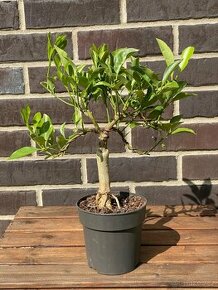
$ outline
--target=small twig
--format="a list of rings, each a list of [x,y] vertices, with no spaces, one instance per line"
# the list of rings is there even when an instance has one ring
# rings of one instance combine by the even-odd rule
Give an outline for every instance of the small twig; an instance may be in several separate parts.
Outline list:
[[[133,148],[126,139],[123,133],[120,129],[116,128],[113,128],[113,130],[117,132],[121,137],[122,140],[128,149],[130,150],[134,153],[136,153],[140,155],[149,155],[149,153],[157,147],[166,137],[165,138],[163,137],[157,142],[149,149],[148,150],[144,150],[136,148]]]

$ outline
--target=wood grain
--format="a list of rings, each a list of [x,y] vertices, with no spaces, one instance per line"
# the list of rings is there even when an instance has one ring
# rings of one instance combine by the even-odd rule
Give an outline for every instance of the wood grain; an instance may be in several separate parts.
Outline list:
[[[28,206],[26,207],[21,207],[16,215],[16,219],[29,218],[43,218],[47,219],[52,218],[70,218],[73,216],[77,216],[77,209],[72,206],[54,206],[40,207]],[[212,206],[203,206],[191,205],[193,206],[186,205],[185,207],[181,206],[148,206],[147,211],[149,216],[178,216],[176,215],[183,216],[199,216],[206,215],[212,216],[216,214],[216,209]]]
[[[131,273],[112,277],[98,274],[87,266],[83,237],[82,226],[80,225],[76,209],[70,206],[56,207],[25,207],[20,209],[12,224],[8,228],[4,236],[0,241],[0,289],[46,289],[55,290],[92,289],[145,289],[156,288],[160,290],[173,289],[211,288],[218,289],[218,218],[213,208],[205,207],[162,207],[150,207],[149,215],[143,225],[141,255],[141,265]]]
[[[70,218],[56,219],[52,218],[45,220],[41,218],[40,219],[32,218],[15,219],[9,226],[7,229],[7,232],[42,232],[47,232],[60,231],[77,231],[82,230],[82,225],[80,224],[78,216],[74,216]],[[162,230],[166,229],[166,227],[173,228],[174,230],[181,229],[214,229],[218,229],[218,223],[216,217],[190,217],[185,216],[181,217],[151,217],[146,219],[144,223],[143,228],[145,230],[153,229]]]
[[[63,232],[55,231],[57,232],[6,232],[4,236],[0,241],[0,247],[8,247],[43,246],[47,247],[62,246],[84,246],[83,232],[81,231],[69,232],[71,231]],[[167,227],[166,230],[146,230],[142,232],[142,245],[205,245],[218,245],[218,231],[210,230],[173,230]]]
[[[43,264],[45,265],[50,264],[87,264],[86,258],[85,247],[46,247],[48,248],[40,247],[27,247],[25,248],[0,248],[0,265],[33,264]],[[218,246],[192,246],[186,245],[188,246],[145,246],[141,247],[141,262],[150,264],[151,263],[168,263],[169,261],[176,264],[179,263],[187,263],[188,260],[191,263],[218,263]]]
[[[7,266],[9,265],[0,265],[0,289],[6,289],[12,287],[18,287],[41,288],[51,287],[56,288],[72,287],[76,288],[87,287],[111,287],[121,287],[125,288],[134,287],[201,287],[218,287],[218,269],[217,264],[167,264],[163,265],[149,264],[142,264],[135,270],[127,274],[114,276],[113,278],[109,275],[99,275],[94,270],[90,269],[85,265],[74,265],[70,268],[69,265],[15,265]]]

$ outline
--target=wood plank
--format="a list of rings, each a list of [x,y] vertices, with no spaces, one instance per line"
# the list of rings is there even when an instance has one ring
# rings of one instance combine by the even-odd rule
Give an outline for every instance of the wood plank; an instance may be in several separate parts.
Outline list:
[[[70,218],[73,216],[77,215],[77,211],[76,207],[72,206],[53,206],[41,207],[27,206],[25,207],[21,207],[16,215],[15,219],[30,218]],[[147,205],[147,209],[149,216],[178,216],[176,215],[183,216],[187,215],[189,216],[212,215],[216,215],[216,209],[212,206],[199,206],[195,205],[191,206],[186,205],[185,207],[181,206],[153,206]]]
[[[10,266],[0,265],[0,289],[5,289],[15,287],[26,288],[24,287],[33,288],[61,288],[68,287],[79,288],[84,287],[107,288],[118,287],[122,288],[135,287],[194,287],[218,287],[218,269],[217,264],[167,264],[163,265],[149,264],[141,264],[137,269],[127,274],[114,276],[97,274],[94,270],[90,269],[85,265],[74,265],[70,268],[69,265],[36,265],[32,266],[28,265]]]
[[[0,249],[0,264],[4,265],[6,264],[10,265],[23,264],[70,264],[87,264],[86,258],[85,247],[54,247],[50,248],[38,247],[26,248],[4,248]],[[162,264],[170,262],[173,263],[187,263],[187,261],[190,263],[218,263],[218,246],[142,246],[141,249],[141,262],[146,263],[164,263]]]
[[[77,216],[78,215],[77,210],[75,206],[46,206],[44,207],[26,206],[24,207],[20,207],[20,208],[15,217],[15,219],[30,218],[47,218],[45,219],[54,218],[71,218],[76,215]]]
[[[90,288],[84,287],[86,288],[76,288],[78,290],[85,290],[83,289],[90,290],[96,289],[99,290],[112,290],[112,289],[116,290],[120,289],[125,290],[129,289],[133,290],[137,290],[141,289],[142,290],[146,290],[150,289],[150,290],[154,289],[161,290],[187,290],[194,289],[207,290],[218,290],[218,288],[214,288],[214,286],[212,289],[210,288],[189,288],[171,288],[167,287],[161,288],[160,287],[156,288],[156,287],[151,289],[149,286],[149,288],[145,287],[147,288],[142,287],[138,288],[133,287],[129,288],[111,288]],[[64,288],[60,289],[60,287],[58,290],[74,290],[75,288]],[[49,288],[45,289],[46,288],[42,289],[39,290],[56,290],[58,289],[56,288],[57,289],[53,288],[54,289]],[[29,290],[27,289],[18,289],[21,290]],[[30,289],[33,290],[37,290],[39,289]]]
[[[84,246],[83,231],[67,232],[50,232],[46,233],[36,232],[6,232],[4,236],[0,241],[0,247],[8,247],[43,246],[47,247],[62,246]],[[178,230],[176,231],[168,228],[167,230],[147,230],[142,232],[142,244],[145,245],[207,245],[218,245],[218,231],[212,230]]]
[[[9,289],[18,290],[49,290],[76,290],[74,289],[81,290],[85,290],[83,289],[90,290],[96,289],[99,290],[113,290],[111,289],[118,290],[125,290],[129,289],[134,290],[146,290],[150,289],[165,290],[188,290],[192,289],[194,290],[198,289],[203,290],[218,290],[218,288],[198,288],[195,287],[195,288],[190,287],[186,288],[185,286],[185,288],[163,287],[165,288],[161,287],[162,288],[158,287],[152,288],[148,287],[144,288],[144,287],[137,288],[133,287],[129,288],[119,288],[115,287],[111,288],[88,288],[90,287],[76,288],[69,287],[59,288],[52,288],[48,287],[50,288],[11,288]]]
[[[115,287],[111,288],[91,288],[87,287],[79,288],[66,287],[62,288],[41,288],[13,288],[15,287],[9,289],[18,290],[49,290],[76,290],[74,289],[81,290],[85,290],[83,289],[90,290],[95,290],[93,289],[102,290],[113,290],[111,289],[118,290],[125,290],[129,289],[134,290],[146,290],[150,289],[165,290],[188,290],[192,289],[194,290],[198,289],[203,290],[218,290],[218,288],[215,287],[211,288],[199,288],[193,287],[195,288],[190,287],[186,288],[186,287],[181,288],[175,287],[177,288],[167,287],[157,287],[153,288],[148,287],[144,288],[145,287],[135,288],[136,287],[126,288],[121,287],[119,288]]]
[[[30,231],[35,232],[43,232],[64,231],[75,231],[82,230],[82,225],[80,224],[78,216],[75,216],[71,218],[55,219],[51,218],[46,220],[41,218],[39,219],[33,219],[29,218],[25,219],[17,219],[13,221],[7,229],[7,232],[26,232]],[[218,217],[191,217],[184,216],[182,217],[151,217],[146,219],[143,228],[144,230],[153,229],[165,230],[167,226],[176,230],[181,229],[218,229]]]
[[[155,286],[155,289],[160,290],[185,290],[196,289],[196,288],[172,288],[167,287],[163,288],[162,287],[160,288],[158,287],[157,289]],[[112,287],[114,288],[97,288],[97,290],[113,290],[111,289],[117,290],[119,289],[126,290],[126,288],[116,288]],[[136,290],[140,290],[138,289],[144,290],[148,290],[149,288],[145,287],[147,288],[142,287],[138,288],[131,288],[133,287],[127,289]],[[82,290],[86,289],[87,290],[92,290],[96,288],[90,288],[84,287],[86,288],[77,288],[77,290]],[[202,289],[200,290],[218,290],[218,288],[201,288]],[[60,289],[60,288],[58,290],[73,290],[76,288],[64,288]],[[57,290],[57,288],[55,289],[54,287],[53,289],[49,288],[49,290]],[[48,288],[46,289],[39,289],[42,290],[48,290]],[[29,290],[27,289],[18,289],[21,290]],[[30,289],[33,290],[39,290],[37,289]],[[197,289],[199,289],[201,289],[200,288],[198,288]]]
[[[162,288],[158,287],[152,288],[148,287],[144,288],[144,287],[137,288],[133,287],[129,288],[119,288],[115,287],[111,288],[91,288],[87,287],[79,288],[75,288],[69,287],[71,288],[66,287],[62,288],[52,288],[48,287],[50,288],[11,288],[14,290],[49,290],[76,290],[74,289],[81,290],[85,290],[83,289],[90,290],[95,290],[93,289],[102,290],[113,290],[111,289],[118,290],[125,290],[129,289],[134,290],[146,290],[150,289],[165,290],[188,290],[192,289],[194,290],[198,289],[203,290],[218,290],[218,288],[198,288],[195,287],[195,288],[190,287],[186,288],[185,286],[185,288],[163,287],[165,288],[161,287]]]
[[[210,288],[194,288],[190,287],[186,288],[171,288],[167,287],[163,288],[158,287],[157,289],[155,286],[155,289],[160,290],[187,290],[194,289],[207,290],[218,290],[218,288],[214,288],[214,286],[212,289]],[[98,288],[96,289],[99,290],[113,290],[111,289],[118,290],[128,290],[126,289],[128,288],[116,288],[112,287],[114,288]],[[145,287],[147,288],[142,287],[138,288],[131,288],[133,287],[129,288],[128,289],[135,290],[140,290],[138,289],[144,290],[148,290],[149,288]],[[87,290],[92,290],[97,288],[89,288],[85,287],[86,288],[77,288],[77,290],[82,290],[86,289]],[[60,288],[58,290],[73,290],[76,288],[64,288],[60,289]],[[49,290],[57,290],[57,287],[56,289],[54,288],[49,288]],[[43,288],[45,289],[39,289],[42,290],[48,290],[48,287],[47,289]],[[18,289],[21,290],[29,290],[27,289]],[[39,290],[37,289],[30,289],[33,290]],[[151,290],[151,288],[149,289]],[[154,288],[152,289],[154,290]]]

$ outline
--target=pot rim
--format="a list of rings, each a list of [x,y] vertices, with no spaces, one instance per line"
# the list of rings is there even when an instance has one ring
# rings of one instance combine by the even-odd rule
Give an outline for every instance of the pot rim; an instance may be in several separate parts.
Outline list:
[[[77,201],[76,206],[78,210],[87,214],[93,215],[96,216],[115,216],[128,215],[133,214],[141,210],[145,207],[146,207],[147,203],[147,199],[142,195],[138,194],[131,194],[129,195],[134,195],[142,197],[144,200],[144,205],[139,208],[135,210],[129,212],[121,213],[96,213],[87,211],[79,207],[79,202],[83,199],[94,195],[96,194],[90,194],[85,196],[84,196]]]

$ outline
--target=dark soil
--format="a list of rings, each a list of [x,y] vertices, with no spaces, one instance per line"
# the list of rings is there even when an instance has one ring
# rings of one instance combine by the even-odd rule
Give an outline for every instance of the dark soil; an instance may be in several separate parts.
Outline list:
[[[80,208],[86,211],[94,213],[110,214],[117,213],[126,213],[134,211],[141,208],[145,204],[145,200],[141,197],[137,195],[130,195],[125,193],[121,194],[115,194],[119,201],[121,209],[120,207],[119,209],[115,199],[111,196],[112,210],[105,208],[104,208],[100,210],[97,208],[95,200],[96,196],[96,195],[89,196],[85,199],[82,200],[79,205]]]

